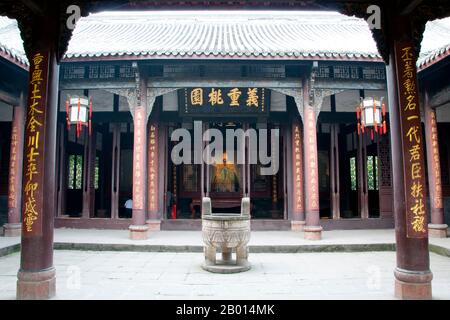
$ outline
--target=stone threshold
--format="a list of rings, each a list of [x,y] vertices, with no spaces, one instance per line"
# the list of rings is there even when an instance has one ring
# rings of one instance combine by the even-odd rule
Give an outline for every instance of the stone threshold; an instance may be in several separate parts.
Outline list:
[[[290,253],[323,253],[340,252],[344,253],[359,252],[384,252],[389,251],[393,252],[397,249],[394,243],[379,243],[375,244],[340,244],[306,245],[248,245],[249,253],[279,253],[283,254]],[[54,247],[55,250],[71,250],[94,251],[112,251],[145,252],[159,252],[182,253],[203,253],[203,246],[189,245],[185,246],[173,245],[143,245],[121,244],[76,243],[65,243],[55,242]],[[442,256],[450,257],[450,249],[437,245],[429,244],[429,251]]]
[[[347,252],[372,252],[395,251],[395,244],[391,243],[380,243],[376,244],[341,244],[307,245],[250,245],[249,248],[250,253],[314,253]],[[203,246],[189,245],[185,246],[173,245],[144,245],[122,244],[77,243],[59,242],[54,242],[54,250],[70,250],[93,251],[111,251],[134,252],[159,252],[182,253],[199,253],[203,252]],[[450,249],[430,243],[429,248],[430,252],[446,257],[450,257]],[[11,245],[0,248],[0,257],[8,255],[20,251],[20,243]]]

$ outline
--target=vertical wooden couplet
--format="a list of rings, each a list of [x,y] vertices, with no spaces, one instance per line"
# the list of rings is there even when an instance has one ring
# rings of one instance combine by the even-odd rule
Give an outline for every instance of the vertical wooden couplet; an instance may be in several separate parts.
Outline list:
[[[13,111],[13,116],[11,136],[9,172],[8,197],[8,222],[4,226],[4,236],[11,237],[20,236],[21,232],[21,222],[22,178],[23,154],[24,126],[25,119],[24,112],[25,107],[23,105],[19,106],[14,106]]]
[[[444,221],[444,209],[442,193],[441,168],[439,150],[438,132],[437,125],[436,112],[430,105],[428,94],[429,93],[425,92],[425,133],[427,149],[428,181],[430,198],[431,216],[431,224],[429,224],[429,233],[430,237],[447,238],[447,226]]]
[[[317,132],[317,114],[309,100],[309,91],[307,86],[303,86],[305,91],[304,98],[304,109],[303,113],[304,119],[304,160],[305,196],[305,203],[306,225],[304,228],[304,233],[305,239],[314,240],[320,240],[322,236],[322,228],[320,224],[319,193],[318,168]]]
[[[391,111],[390,115],[391,131],[393,176],[394,210],[396,226],[397,266],[395,270],[395,293],[397,297],[405,299],[430,299],[432,295],[431,290],[432,274],[429,267],[428,234],[426,202],[424,156],[420,109],[419,105],[416,63],[417,57],[411,36],[410,21],[404,18],[396,17],[395,22],[396,36],[391,44],[391,52],[388,73]]]
[[[292,145],[292,207],[293,212],[292,219],[292,231],[303,231],[305,223],[304,193],[304,181],[303,158],[303,140],[302,127],[300,121],[294,121],[291,128],[292,137],[291,141]]]
[[[147,110],[142,106],[137,106],[134,111],[134,139],[133,162],[133,201],[132,224],[129,228],[130,232],[130,239],[139,240],[147,239],[148,226],[146,224],[146,183],[147,173],[146,169],[147,159],[147,153],[146,149],[147,141]]]
[[[29,56],[30,60],[28,102],[26,114],[24,149],[23,187],[22,207],[23,215],[21,253],[21,266],[18,274],[17,299],[42,299],[52,297],[55,293],[56,278],[53,263],[53,221],[56,207],[55,180],[56,163],[57,93],[58,68],[54,51],[51,45],[46,46],[44,41],[38,44]]]
[[[158,187],[159,175],[159,170],[158,163],[159,155],[158,151],[159,137],[158,130],[159,132],[158,124],[155,122],[150,122],[148,130],[149,130],[148,137],[148,187],[148,204],[149,220],[156,220],[160,219],[159,214],[159,191]]]

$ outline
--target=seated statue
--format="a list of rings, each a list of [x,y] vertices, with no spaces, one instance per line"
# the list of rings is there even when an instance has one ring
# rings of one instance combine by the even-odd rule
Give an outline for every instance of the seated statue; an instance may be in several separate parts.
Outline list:
[[[227,162],[227,155],[225,152],[223,155],[223,163],[217,163],[214,167],[212,183],[212,190],[216,192],[235,192],[239,191],[239,179],[236,168],[235,164]]]

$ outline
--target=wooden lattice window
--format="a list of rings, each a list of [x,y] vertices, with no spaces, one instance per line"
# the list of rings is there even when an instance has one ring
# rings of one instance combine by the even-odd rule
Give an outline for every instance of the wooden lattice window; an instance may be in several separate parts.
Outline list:
[[[81,155],[69,155],[68,162],[69,167],[68,168],[68,189],[81,190],[82,188],[83,166],[83,156]]]
[[[76,66],[68,65],[63,68],[63,78],[66,79],[80,79],[84,78],[85,69],[84,66]]]
[[[333,70],[334,78],[343,79],[349,79],[350,77],[350,71],[348,66],[334,66]]]
[[[368,80],[385,80],[386,78],[385,74],[385,70],[384,68],[376,67],[367,67],[363,68],[363,79]]]

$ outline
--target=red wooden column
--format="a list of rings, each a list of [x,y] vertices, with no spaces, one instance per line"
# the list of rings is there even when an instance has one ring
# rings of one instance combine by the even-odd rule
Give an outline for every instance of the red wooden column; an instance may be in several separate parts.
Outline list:
[[[292,134],[292,211],[293,209],[291,224],[292,231],[304,231],[305,221],[304,198],[304,183],[303,160],[303,141],[302,126],[300,121],[293,121],[291,130]]]
[[[46,299],[55,295],[56,278],[53,263],[53,228],[56,205],[55,183],[56,161],[57,98],[58,75],[59,70],[53,44],[48,37],[54,29],[43,24],[39,28],[35,26],[41,36],[33,37],[33,48],[28,56],[30,61],[28,101],[25,130],[22,210],[23,214],[20,270],[18,271],[17,299]],[[49,18],[49,22],[53,20]]]
[[[94,130],[90,136],[87,128],[85,131],[85,144],[84,161],[83,192],[82,215],[83,218],[90,218],[94,216],[95,200],[95,188],[94,184],[95,174],[96,143],[96,134]]]
[[[130,238],[134,240],[144,240],[148,238],[148,227],[146,223],[146,165],[147,151],[146,153],[147,137],[147,109],[139,104],[134,110],[134,138],[133,161],[133,200],[132,223],[129,227],[130,233]]]
[[[304,158],[305,198],[305,204],[306,224],[304,228],[304,238],[310,240],[320,240],[322,237],[322,228],[320,224],[319,193],[318,170],[317,130],[317,114],[310,102],[309,95],[310,97],[308,85],[304,85],[304,108],[303,112],[304,122]]]
[[[444,210],[442,192],[441,171],[438,136],[436,114],[435,110],[430,106],[429,101],[428,93],[425,91],[425,133],[427,149],[428,181],[430,198],[431,216],[431,224],[429,224],[429,235],[432,237],[443,238],[447,237],[447,226],[444,221]]]
[[[66,201],[67,183],[66,176],[67,172],[66,167],[66,152],[65,148],[66,144],[66,125],[60,123],[58,133],[58,151],[59,155],[58,159],[59,175],[57,181],[58,188],[57,191],[57,211],[56,213],[59,218],[64,215],[66,208]]]
[[[120,158],[121,150],[120,146],[121,130],[121,123],[113,123],[111,127],[112,131],[112,154],[111,177],[111,219],[119,219],[119,194],[120,172]]]
[[[420,111],[419,106],[416,63],[417,57],[415,50],[415,44],[412,40],[411,20],[407,17],[396,17],[390,17],[392,35],[389,44],[390,49],[388,70],[388,82],[389,96],[392,155],[394,212],[396,227],[397,266],[394,272],[395,276],[395,295],[402,299],[429,299],[433,296],[431,283],[433,276],[430,270],[426,200],[424,156]]]
[[[357,176],[358,182],[357,186],[358,190],[358,206],[359,212],[361,219],[369,219],[368,200],[368,196],[367,173],[367,148],[366,144],[365,135],[358,135],[357,140],[358,140],[357,159]]]
[[[339,129],[339,124],[331,124],[331,138],[330,157],[331,167],[330,165],[331,194],[331,198],[332,218],[336,220],[340,219],[340,185],[339,150],[339,143],[338,139]]]
[[[8,192],[8,222],[4,226],[4,236],[9,237],[16,237],[21,235],[21,214],[22,192],[23,147],[24,133],[24,127],[25,117],[24,113],[25,106],[13,106],[13,116],[11,137],[10,152],[9,177]]]

